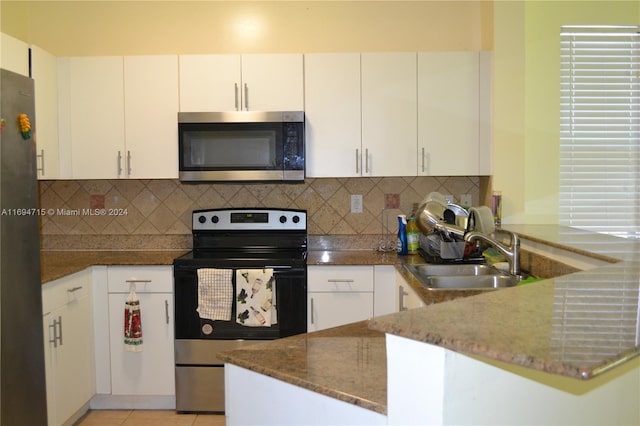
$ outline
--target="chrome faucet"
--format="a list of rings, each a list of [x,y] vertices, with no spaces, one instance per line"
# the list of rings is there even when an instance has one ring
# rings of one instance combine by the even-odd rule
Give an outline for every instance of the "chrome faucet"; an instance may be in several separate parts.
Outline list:
[[[492,246],[507,258],[510,268],[509,273],[513,275],[520,275],[519,257],[520,245],[520,239],[516,234],[509,231],[500,231],[510,234],[510,244],[507,246],[493,238],[485,234],[475,231],[469,231],[464,236],[464,241],[470,243],[476,241],[482,241]]]

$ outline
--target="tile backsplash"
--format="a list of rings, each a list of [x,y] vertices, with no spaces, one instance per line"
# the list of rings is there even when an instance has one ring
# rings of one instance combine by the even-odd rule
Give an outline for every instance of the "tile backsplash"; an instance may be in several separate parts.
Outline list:
[[[41,216],[41,230],[43,239],[65,236],[85,237],[128,236],[191,236],[191,212],[196,209],[240,207],[267,207],[304,209],[308,211],[308,234],[313,235],[379,235],[387,232],[395,233],[397,214],[411,212],[414,203],[419,203],[428,193],[435,191],[453,195],[458,202],[461,194],[471,194],[474,206],[480,202],[480,177],[386,177],[382,178],[308,178],[303,184],[263,183],[227,184],[221,183],[186,184],[176,180],[56,180],[39,182],[40,207],[47,213]],[[351,213],[351,197],[355,193],[363,196],[362,213]],[[399,201],[399,208],[390,208],[389,200]]]

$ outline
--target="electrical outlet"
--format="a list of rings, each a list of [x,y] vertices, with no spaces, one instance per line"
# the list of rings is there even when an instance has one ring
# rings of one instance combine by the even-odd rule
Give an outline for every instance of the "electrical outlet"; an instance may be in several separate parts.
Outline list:
[[[472,205],[472,195],[470,194],[464,194],[460,195],[460,204],[464,207],[471,207]]]
[[[360,194],[354,194],[352,195],[351,196],[351,213],[362,213],[363,211],[363,196]]]
[[[453,195],[449,194],[445,195],[444,196],[444,197],[447,202],[447,203],[451,204],[455,203],[455,199],[454,199]]]

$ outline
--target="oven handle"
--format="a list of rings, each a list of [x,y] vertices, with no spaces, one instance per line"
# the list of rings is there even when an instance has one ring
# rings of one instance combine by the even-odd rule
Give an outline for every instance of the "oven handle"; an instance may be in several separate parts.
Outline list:
[[[292,266],[288,265],[285,266],[281,265],[267,265],[262,269],[292,269]]]

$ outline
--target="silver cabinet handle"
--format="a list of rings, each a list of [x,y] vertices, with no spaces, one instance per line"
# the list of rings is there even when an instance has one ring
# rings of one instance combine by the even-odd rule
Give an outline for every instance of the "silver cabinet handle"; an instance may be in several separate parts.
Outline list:
[[[50,329],[53,329],[53,338],[49,339],[49,343],[53,343],[54,348],[58,347],[58,343],[61,347],[63,343],[62,340],[62,319],[59,315],[58,319],[53,321],[49,326]]]
[[[131,174],[131,155],[130,151],[127,151],[127,176],[129,177]]]
[[[129,279],[124,282],[131,283],[149,283],[153,281],[150,279]]]
[[[40,158],[41,162],[41,167],[36,169],[38,170],[37,171],[41,173],[42,177],[45,173],[45,164],[44,151],[45,150],[41,149],[41,153],[35,157]]]
[[[399,311],[405,311],[409,309],[404,306],[404,296],[407,295],[408,295],[408,293],[404,291],[404,289],[402,285],[400,285],[398,289],[399,291],[398,298],[399,296]]]
[[[73,293],[83,288],[82,286],[79,286],[75,287],[68,289],[67,290],[68,293]]]
[[[122,158],[121,151],[118,151],[117,158],[117,176],[120,177],[122,173]]]
[[[352,279],[329,279],[326,281],[333,283],[343,282],[344,283],[352,283],[355,281]]]
[[[368,174],[369,172],[369,160],[368,147],[365,151],[365,173]]]
[[[359,149],[357,148],[356,147],[355,154],[355,160],[356,168],[355,166],[356,174],[360,174],[359,165],[359,157],[360,157],[359,153]]]
[[[234,83],[234,90],[235,106],[235,110],[238,111],[239,109],[239,98],[238,83]]]
[[[423,174],[425,171],[425,149],[426,148],[422,147],[421,152],[421,160],[422,166],[421,166]]]
[[[168,325],[170,320],[169,313],[169,305],[168,300],[165,299],[165,312],[166,324]]]
[[[245,110],[249,111],[248,94],[248,86],[246,82],[244,85],[244,100]]]
[[[314,301],[313,297],[311,297],[310,302],[311,320],[311,324],[314,324]]]

